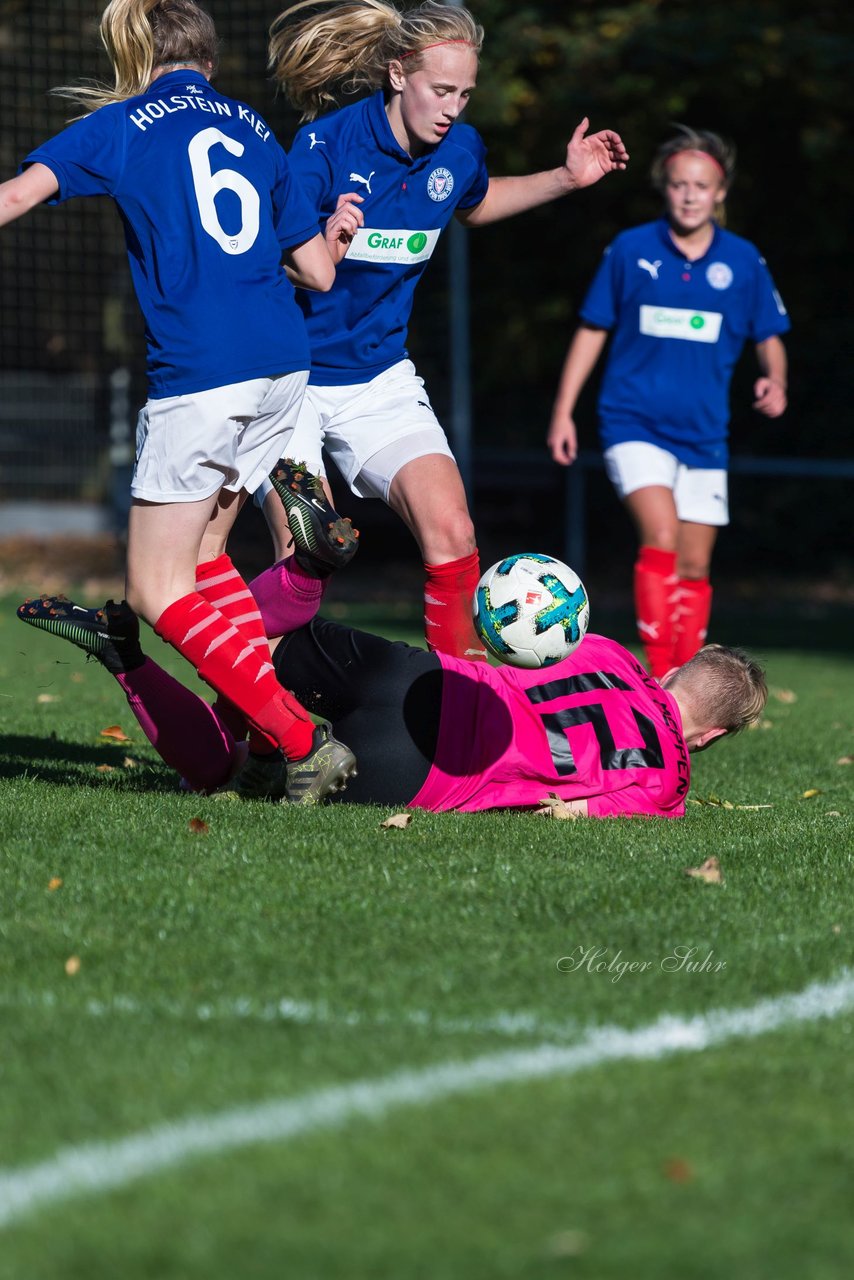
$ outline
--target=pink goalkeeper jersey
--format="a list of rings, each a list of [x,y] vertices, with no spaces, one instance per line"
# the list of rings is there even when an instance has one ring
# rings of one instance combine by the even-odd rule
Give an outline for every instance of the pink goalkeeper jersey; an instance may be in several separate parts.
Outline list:
[[[444,673],[440,727],[435,760],[427,779],[410,806],[435,811],[537,806],[552,791],[565,800],[587,799],[589,816],[601,817],[628,814],[683,817],[690,778],[690,765],[677,704],[625,649],[607,638],[588,634],[574,654],[549,668],[533,671],[503,666],[495,668],[439,654]]]

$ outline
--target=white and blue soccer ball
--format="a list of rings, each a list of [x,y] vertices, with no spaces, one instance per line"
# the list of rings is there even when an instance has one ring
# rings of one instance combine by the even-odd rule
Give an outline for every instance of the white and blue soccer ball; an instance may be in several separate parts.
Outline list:
[[[475,593],[473,607],[474,626],[490,652],[503,662],[514,666],[532,669],[550,666],[569,656],[583,640],[589,621],[589,603],[586,591],[578,575],[566,564],[547,555],[535,553],[519,553],[503,559],[483,573]]]

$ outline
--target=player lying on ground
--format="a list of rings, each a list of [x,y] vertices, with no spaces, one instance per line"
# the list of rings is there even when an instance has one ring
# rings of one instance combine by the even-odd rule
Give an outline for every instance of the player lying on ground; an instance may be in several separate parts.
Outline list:
[[[637,814],[666,817],[683,817],[690,778],[690,755],[757,719],[768,694],[762,669],[742,651],[710,645],[658,683],[619,643],[590,633],[569,657],[546,669],[497,668],[431,652],[311,616],[321,598],[318,582],[315,602],[305,599],[306,623],[271,645],[274,665],[306,708],[327,719],[357,753],[360,769],[342,800],[413,807],[436,811],[535,807],[552,792],[579,814],[600,817]],[[88,611],[60,598],[43,597],[20,606],[19,618],[64,636],[98,658],[119,681],[140,724],[165,761],[177,769],[192,789],[209,790],[225,782],[246,747],[234,741],[206,703],[168,676],[140,649],[136,619],[125,603]],[[255,795],[282,796],[276,786],[267,786],[260,760]]]

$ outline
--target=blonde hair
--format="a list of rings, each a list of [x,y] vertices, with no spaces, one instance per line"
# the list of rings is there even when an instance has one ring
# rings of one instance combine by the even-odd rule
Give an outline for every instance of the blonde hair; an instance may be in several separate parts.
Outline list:
[[[466,43],[478,54],[483,42],[483,29],[467,10],[428,0],[405,12],[382,0],[301,0],[277,16],[270,29],[269,69],[289,100],[306,121],[337,105],[341,95],[366,90],[374,90],[387,84],[389,62],[405,59],[406,71],[420,68],[423,54],[429,46],[446,43]]]
[[[758,720],[766,704],[768,693],[764,671],[758,662],[741,649],[712,644],[701,649],[667,681],[667,688],[688,703],[695,719],[709,728],[722,728],[729,734],[735,734]]]
[[[100,23],[100,37],[113,65],[115,84],[111,87],[99,84],[60,87],[52,90],[56,94],[70,98],[91,111],[108,104],[124,101],[145,91],[149,87],[155,68],[173,66],[197,66],[206,72],[215,68],[218,54],[218,41],[212,18],[193,0],[111,0],[103,12]]]
[[[690,151],[700,151],[713,160],[720,170],[722,180],[727,193],[735,177],[736,150],[734,146],[715,133],[705,130],[696,130],[686,125],[674,125],[679,132],[676,136],[664,142],[658,149],[653,160],[650,172],[652,184],[655,190],[663,194],[667,185],[669,164],[677,155]],[[725,198],[715,206],[713,217],[722,227],[726,223]]]

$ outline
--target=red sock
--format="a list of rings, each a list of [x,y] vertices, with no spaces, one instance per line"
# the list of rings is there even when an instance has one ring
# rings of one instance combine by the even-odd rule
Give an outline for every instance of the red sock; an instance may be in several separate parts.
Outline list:
[[[483,642],[475,632],[472,619],[472,602],[480,576],[478,552],[474,551],[471,555],[440,565],[424,564],[426,574],[425,589],[425,637],[430,650],[479,661],[485,661],[487,657]]]
[[[299,759],[309,752],[314,727],[312,721],[296,700],[279,684],[272,667],[226,618],[197,592],[192,592],[171,604],[157,620],[153,630],[191,662],[201,677],[220,694],[228,699],[259,729],[280,747],[288,759]]]
[[[673,632],[674,616],[677,600],[676,553],[642,545],[634,569],[634,596],[638,634],[645,652],[650,673],[659,679],[676,664],[673,652],[674,636]]]
[[[195,590],[235,626],[264,659],[269,659],[269,648],[262,618],[252,594],[228,555],[224,553],[214,560],[197,565]],[[261,754],[275,751],[275,745],[265,736],[250,728],[242,712],[226,699],[219,697],[215,704],[216,713],[221,717],[237,741],[241,741],[249,731],[251,751]]]
[[[713,592],[708,578],[700,579],[679,579],[679,598],[674,633],[674,665],[681,665],[689,660],[705,643],[710,615]]]

